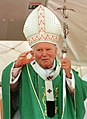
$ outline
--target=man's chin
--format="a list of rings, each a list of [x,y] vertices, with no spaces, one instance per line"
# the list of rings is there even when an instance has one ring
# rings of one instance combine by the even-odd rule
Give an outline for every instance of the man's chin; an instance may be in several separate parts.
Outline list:
[[[51,67],[47,64],[49,63],[43,65],[44,70],[45,69],[49,69]]]

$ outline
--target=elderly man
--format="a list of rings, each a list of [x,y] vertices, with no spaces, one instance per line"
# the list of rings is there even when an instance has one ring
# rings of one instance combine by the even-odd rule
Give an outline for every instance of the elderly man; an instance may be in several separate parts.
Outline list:
[[[71,68],[71,63],[69,59],[67,58],[60,58],[60,64],[56,58],[56,57],[59,50],[57,46],[62,32],[60,23],[56,16],[48,9],[41,5],[40,5],[29,15],[25,23],[24,28],[24,33],[32,49],[32,51],[24,52],[26,53],[21,54],[15,62],[10,64],[3,72],[2,80],[3,92],[3,99],[4,115],[4,119],[11,119],[9,118],[16,119],[83,119],[85,110],[84,109],[84,100],[86,99],[87,95],[87,83],[81,80],[77,73],[72,69]],[[65,79],[65,84],[64,81],[64,77]],[[65,73],[63,71],[64,69]]]

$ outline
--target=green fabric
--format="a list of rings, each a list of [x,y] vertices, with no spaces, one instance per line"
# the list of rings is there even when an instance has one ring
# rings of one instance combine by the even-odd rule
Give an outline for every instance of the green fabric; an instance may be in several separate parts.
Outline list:
[[[2,79],[2,97],[3,105],[4,109],[3,107],[4,116],[4,119],[10,119],[10,71],[13,63],[11,63],[8,67],[7,66],[3,72]]]
[[[28,75],[26,69],[26,67],[24,67],[22,71],[23,71],[22,75],[22,79],[23,79],[21,83],[20,87],[22,87],[20,91],[21,93],[21,97],[23,94],[23,99],[22,97],[19,99],[22,99],[20,104],[21,116],[22,114],[21,119],[28,119],[28,118],[31,114],[31,119],[35,119],[36,116],[37,118],[38,119],[44,119],[43,114],[44,112],[45,114],[46,104],[46,97],[44,91],[45,93],[45,87],[44,89],[45,85],[44,80],[39,76],[38,75],[38,74],[34,72],[31,66],[29,64],[30,74],[32,74],[31,77],[36,93],[39,98],[41,106],[43,109],[43,113],[42,113],[38,102],[34,92],[32,89],[31,83]],[[55,90],[56,89],[58,86],[60,90],[59,91],[59,97],[57,101],[56,100],[57,104],[59,101],[60,108],[59,113],[61,116],[62,110],[61,112],[62,108],[61,106],[62,102],[60,103],[59,99],[60,100],[62,101],[61,95],[62,93],[62,89],[60,88],[62,85],[61,86],[60,83],[61,80],[61,84],[62,84],[62,81],[60,76],[56,78],[54,82],[53,80],[53,84]],[[58,117],[56,114],[55,117],[52,119],[58,119]],[[45,118],[47,119],[51,119],[50,118],[46,116]],[[26,109],[27,111],[28,109],[28,115],[27,113]],[[24,100],[26,100],[26,104],[25,102]],[[22,106],[24,107],[26,108],[22,108]],[[54,94],[55,92],[55,91],[54,89]],[[27,94],[25,93],[26,91],[27,93]],[[28,91],[29,89],[29,93]]]
[[[55,114],[55,117],[51,118],[47,117],[46,114],[46,104],[45,87],[44,80],[34,71],[30,64],[28,65],[29,71],[31,75],[31,80],[30,80],[27,70],[25,65],[22,69],[22,72],[21,77],[19,81],[20,81],[19,90],[20,88],[20,94],[19,99],[20,101],[19,108],[21,119],[61,119],[62,113],[62,79],[62,69],[60,72],[59,76],[56,77],[53,81],[53,86],[55,98],[55,107],[58,107],[58,114]],[[67,89],[66,100],[65,110],[64,112],[63,119],[83,119],[84,113],[85,112],[84,107],[84,100],[86,99],[87,95],[87,82],[81,80],[77,73],[73,70],[73,71],[75,78],[75,83],[76,83],[75,87],[74,104],[72,98]],[[9,105],[10,100],[9,95],[10,92],[9,87],[10,69],[12,65],[11,63],[3,72],[2,81],[3,95],[4,113],[4,119],[10,119],[9,110]],[[37,93],[35,95],[34,91],[32,88],[31,81],[32,79],[32,81],[34,88],[36,92]],[[39,99],[40,103],[40,106],[39,104],[37,99]],[[43,117],[43,115],[44,113],[45,117]],[[36,98],[36,95],[37,95],[38,98]],[[42,110],[41,112],[41,108],[42,106]]]
[[[75,88],[76,86],[75,91],[75,96],[76,110],[76,116],[77,118],[75,119],[83,119],[85,111],[84,105],[84,101],[87,97],[87,82],[83,81],[77,74],[74,70],[75,84]]]
[[[29,119],[27,118],[35,119],[36,116],[38,119],[40,118],[43,119],[43,116],[41,111],[37,100],[34,92],[33,91],[29,78],[25,67],[23,69],[22,78],[24,80],[21,80],[20,88],[21,86],[20,95],[20,100],[21,98],[20,105],[21,119]],[[32,76],[35,77],[34,73],[32,73]]]

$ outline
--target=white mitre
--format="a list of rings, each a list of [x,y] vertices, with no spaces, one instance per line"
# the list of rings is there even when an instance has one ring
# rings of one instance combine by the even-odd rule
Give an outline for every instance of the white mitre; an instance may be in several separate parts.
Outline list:
[[[62,31],[61,25],[58,19],[52,11],[51,11],[47,8],[41,5],[38,6],[38,7],[33,10],[27,18],[24,25],[23,31],[25,36],[31,47],[37,43],[42,42],[50,42],[48,43],[58,44],[59,39],[61,35]]]

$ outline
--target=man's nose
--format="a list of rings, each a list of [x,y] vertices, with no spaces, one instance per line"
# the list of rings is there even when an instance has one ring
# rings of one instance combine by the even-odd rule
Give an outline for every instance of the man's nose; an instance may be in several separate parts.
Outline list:
[[[43,50],[43,55],[46,55],[47,54],[46,50]]]

